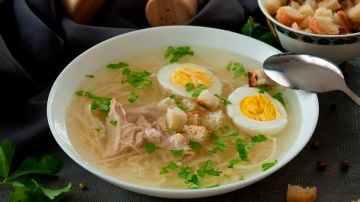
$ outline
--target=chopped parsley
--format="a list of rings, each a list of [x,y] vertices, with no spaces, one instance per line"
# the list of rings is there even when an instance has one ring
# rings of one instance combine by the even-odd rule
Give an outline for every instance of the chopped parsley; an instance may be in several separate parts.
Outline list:
[[[189,143],[189,147],[194,150],[197,151],[199,151],[201,148],[201,144],[195,141],[190,141]]]
[[[193,83],[187,83],[185,86],[185,90],[188,92],[192,91],[194,88],[195,87]]]
[[[183,179],[186,184],[189,184],[188,188],[193,189],[197,189],[201,187],[201,180],[200,176],[198,176],[196,172],[194,172],[192,168],[188,166],[181,166],[178,173],[179,178]]]
[[[227,144],[223,141],[216,141],[214,144],[216,145],[209,151],[214,154],[220,151],[224,151],[227,147]]]
[[[205,187],[207,188],[211,188],[220,186],[220,184],[219,183]]]
[[[119,69],[129,66],[128,64],[120,61],[120,62],[113,64],[111,64],[107,65],[107,68],[112,69]]]
[[[240,176],[239,181],[241,181],[245,180],[245,177],[244,176]]]
[[[235,131],[229,131],[224,134],[220,136],[222,137],[220,138],[234,137],[240,137],[240,134]]]
[[[128,101],[129,103],[133,103],[138,99],[138,95],[133,92],[132,93],[128,95]]]
[[[173,100],[176,106],[180,109],[184,111],[186,110],[186,106],[180,101],[177,99],[176,95],[173,95],[173,94],[168,97]]]
[[[211,133],[213,134],[210,134],[210,139],[214,140],[218,140],[219,139],[218,135],[214,134],[216,133]]]
[[[266,84],[262,85],[261,85],[257,88],[259,88],[259,93],[262,94],[269,91],[269,86]]]
[[[178,62],[180,59],[188,55],[193,57],[194,53],[189,46],[178,47],[176,48],[171,46],[169,47],[168,47],[166,51],[165,56],[166,59],[170,57],[170,63]]]
[[[178,168],[178,166],[175,162],[171,161],[168,165],[165,166],[160,169],[160,174],[164,174],[169,172],[170,170],[174,170]]]
[[[245,161],[249,161],[248,154],[248,146],[244,141],[239,138],[238,137],[235,143],[235,148],[237,151],[239,155],[240,159],[240,160]]]
[[[182,150],[170,150],[173,156],[176,157],[180,157],[184,156],[184,150],[180,149]]]
[[[193,89],[193,93],[191,95],[192,97],[197,98],[204,89],[205,91],[206,87],[203,85],[201,84],[197,86]]]
[[[110,120],[110,124],[114,126],[116,126],[118,122],[116,121],[118,120]]]
[[[107,116],[110,110],[110,106],[111,102],[112,99],[107,97],[96,96],[96,95],[89,91],[88,91],[83,95],[85,96],[93,100],[93,101],[90,106],[91,109],[93,110],[97,110],[97,109],[105,115]]]
[[[94,130],[99,133],[101,130],[101,128],[95,128]]]
[[[273,97],[273,98],[277,100],[285,107],[286,107],[286,106],[283,96],[281,92],[279,92],[271,96]]]
[[[84,91],[83,90],[79,90],[74,93],[78,96],[83,96],[84,95]]]
[[[95,76],[93,75],[85,75],[85,77],[91,78],[95,78]]]
[[[144,151],[148,153],[152,153],[157,149],[159,149],[155,144],[151,143],[146,143],[145,146],[146,150]]]
[[[234,158],[230,160],[229,160],[228,164],[228,168],[234,168],[235,165],[241,162],[241,159],[238,157],[236,157]]]
[[[150,72],[145,70],[145,71],[136,72],[131,70],[128,68],[124,68],[122,72],[122,74],[127,78],[121,82],[123,83],[127,83],[134,87],[138,89],[147,87],[151,85],[152,83],[152,81],[148,78],[153,74]]]
[[[279,47],[279,44],[275,38],[269,30],[269,28],[265,26],[263,26],[258,23],[256,23],[252,17],[249,17],[245,25],[242,27],[241,32],[245,35],[252,37],[269,44],[276,47]]]
[[[223,125],[222,128],[226,130],[230,129],[229,125]]]
[[[226,99],[221,97],[217,94],[214,95],[219,98],[221,103],[225,105],[225,106],[231,104],[232,104],[232,102]]]
[[[231,63],[227,65],[226,70],[232,74],[233,76],[233,78],[238,78],[236,77],[245,76],[246,78],[247,74],[247,73],[243,65],[244,64],[238,63]]]
[[[269,169],[274,166],[274,165],[278,163],[278,161],[276,160],[272,161],[274,162],[263,163],[262,166],[262,171],[265,171]]]
[[[213,162],[211,160],[207,160],[209,161],[206,161],[205,165],[198,170],[197,173],[200,177],[204,177],[205,175],[206,174],[216,176],[220,176],[220,175],[222,172],[218,170],[215,170],[213,167]]]
[[[261,134],[260,135],[254,136],[251,138],[251,141],[254,143],[263,142],[261,141],[266,141],[267,139],[267,137],[265,135]]]

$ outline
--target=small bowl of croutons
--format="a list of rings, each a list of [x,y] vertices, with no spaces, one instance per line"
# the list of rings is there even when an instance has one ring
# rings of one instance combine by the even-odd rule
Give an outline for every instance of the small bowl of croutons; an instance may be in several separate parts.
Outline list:
[[[305,53],[314,55],[329,59],[335,62],[340,63],[360,55],[360,0],[258,0],[259,7],[263,13],[267,18],[269,26],[273,33],[279,41],[282,47],[289,52],[301,53]]]

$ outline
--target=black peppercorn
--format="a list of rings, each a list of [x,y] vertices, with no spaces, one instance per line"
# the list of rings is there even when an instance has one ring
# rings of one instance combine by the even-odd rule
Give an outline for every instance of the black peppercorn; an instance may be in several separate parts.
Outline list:
[[[331,104],[329,107],[330,112],[331,111],[335,111],[337,108],[338,107],[334,104]]]
[[[320,146],[320,142],[316,140],[312,142],[310,146],[310,148],[313,150],[315,150],[319,149]]]
[[[342,160],[340,165],[341,171],[347,171],[349,168],[349,162],[347,160],[343,160],[343,162]]]
[[[326,162],[322,160],[319,160],[318,162],[317,160],[316,167],[318,170],[325,170],[326,166]]]
[[[81,190],[85,190],[87,187],[85,183],[81,182],[79,184],[79,189]]]

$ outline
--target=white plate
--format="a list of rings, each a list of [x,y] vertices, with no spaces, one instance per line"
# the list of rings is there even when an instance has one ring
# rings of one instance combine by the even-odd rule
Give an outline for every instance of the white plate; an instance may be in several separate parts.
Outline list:
[[[47,109],[47,116],[51,131],[54,137],[60,146],[68,156],[85,169],[97,176],[117,186],[136,192],[153,196],[172,198],[193,198],[211,196],[228,192],[242,188],[254,183],[268,176],[282,167],[297,155],[303,148],[309,140],[312,135],[317,123],[318,117],[318,102],[316,94],[300,92],[296,92],[296,98],[300,104],[300,113],[301,117],[307,117],[302,119],[300,129],[296,139],[276,165],[270,169],[266,171],[250,177],[242,181],[235,182],[217,187],[194,190],[184,189],[167,189],[157,188],[135,184],[120,180],[111,176],[100,170],[95,168],[87,162],[83,160],[71,143],[67,133],[65,122],[65,115],[66,109],[72,98],[77,87],[85,75],[109,63],[109,62],[135,52],[155,48],[180,45],[201,46],[219,48],[234,52],[249,57],[262,63],[267,57],[280,52],[280,51],[268,45],[254,39],[241,35],[232,32],[210,28],[191,26],[170,26],[168,27],[150,28],[132,32],[111,38],[87,50],[76,58],[63,70],[54,83],[49,95]]]

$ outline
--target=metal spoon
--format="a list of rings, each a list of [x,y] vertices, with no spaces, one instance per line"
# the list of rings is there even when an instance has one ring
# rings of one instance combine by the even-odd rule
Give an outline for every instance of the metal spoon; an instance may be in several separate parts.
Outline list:
[[[276,83],[282,86],[294,89],[297,89],[319,93],[337,90],[342,91],[350,97],[354,102],[360,106],[360,97],[350,90],[346,84],[341,70],[333,63],[325,59],[309,55],[304,54],[284,53],[271,56],[264,61],[263,66],[265,74]]]

